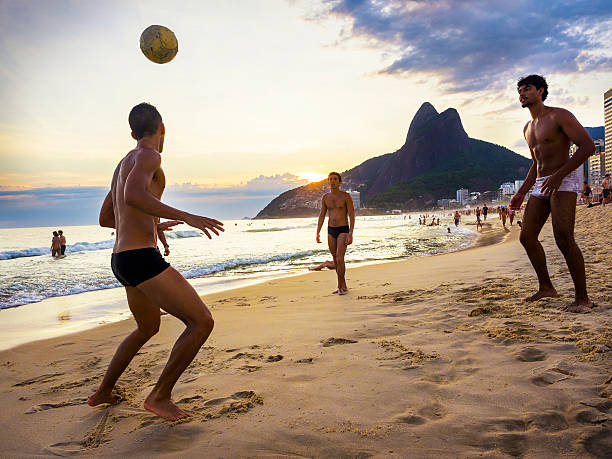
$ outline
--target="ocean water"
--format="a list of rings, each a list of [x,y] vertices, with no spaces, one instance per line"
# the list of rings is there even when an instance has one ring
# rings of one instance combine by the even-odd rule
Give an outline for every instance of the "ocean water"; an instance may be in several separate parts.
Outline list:
[[[209,285],[213,279],[217,286],[233,281],[286,276],[300,272],[331,258],[327,246],[326,223],[322,230],[322,245],[315,242],[316,218],[224,221],[226,232],[210,240],[199,231],[184,225],[166,233],[171,252],[167,260],[195,285]],[[65,258],[55,259],[50,256],[51,232],[57,228],[34,228],[0,229],[0,309],[23,307],[49,298],[120,287],[110,268],[110,258],[114,241],[111,229],[94,226],[62,227],[68,243]],[[449,235],[446,228],[451,224],[451,217],[440,215],[441,226],[431,227],[419,225],[417,216],[392,215],[357,217],[353,244],[348,249],[346,259],[348,268],[355,265],[456,251],[466,247],[476,238],[476,233],[470,229],[453,227]],[[198,279],[208,279],[208,284],[197,283]]]

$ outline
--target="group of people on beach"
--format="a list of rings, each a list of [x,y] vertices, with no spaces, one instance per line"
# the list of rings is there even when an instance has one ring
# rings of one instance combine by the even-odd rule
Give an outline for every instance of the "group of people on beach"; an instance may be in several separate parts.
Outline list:
[[[154,387],[144,401],[144,408],[166,419],[175,421],[192,416],[172,402],[171,396],[174,385],[212,332],[214,323],[211,313],[195,290],[176,269],[171,266],[157,249],[157,236],[181,223],[200,229],[209,239],[223,231],[223,223],[215,219],[192,214],[164,204],[161,199],[165,186],[165,177],[161,164],[165,133],[165,126],[157,108],[143,102],[132,109],[128,118],[132,136],[138,143],[118,164],[113,174],[110,190],[103,202],[100,213],[100,225],[116,229],[116,239],[111,258],[111,268],[118,281],[125,286],[128,304],[138,327],[118,346],[98,390],[87,400],[90,406],[118,402],[118,396],[113,392],[116,382],[143,345],[158,331],[160,324],[160,308],[182,321],[186,327],[174,345],[168,361]],[[568,110],[543,105],[548,93],[548,86],[543,76],[531,75],[518,80],[517,87],[521,106],[529,109],[532,119],[524,126],[523,133],[531,151],[532,163],[524,182],[510,202],[509,209],[519,210],[527,193],[534,188],[524,212],[520,240],[537,275],[539,287],[536,293],[524,300],[529,301],[558,296],[548,274],[544,250],[537,237],[551,214],[555,240],[567,263],[575,286],[575,301],[563,309],[572,312],[583,312],[594,307],[587,294],[583,255],[574,240],[574,223],[576,203],[580,185],[573,171],[595,150],[594,143],[586,131]],[[340,190],[341,175],[333,171],[328,178],[331,191],[323,196],[316,234],[316,241],[321,243],[320,232],[328,213],[328,243],[337,275],[337,288],[333,293],[344,296],[347,292],[344,258],[347,246],[352,243],[355,220],[354,209],[350,195]],[[578,147],[573,156],[569,157],[570,141]]]
[[[66,246],[66,239],[64,235],[62,230],[52,231],[53,235],[51,243],[51,253],[52,257],[57,258],[65,256]]]
[[[606,173],[604,177],[601,182],[601,188],[602,194],[595,198],[593,191],[591,187],[587,181],[584,181],[582,190],[581,191],[581,198],[585,204],[589,207],[593,207],[595,205],[600,205],[603,207],[610,203],[611,198],[612,194],[612,181],[610,173]]]

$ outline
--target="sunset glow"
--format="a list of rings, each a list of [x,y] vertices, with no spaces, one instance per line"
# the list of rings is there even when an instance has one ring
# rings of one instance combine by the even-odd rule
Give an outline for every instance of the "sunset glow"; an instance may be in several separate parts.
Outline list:
[[[318,182],[328,177],[326,176],[328,175],[319,173],[313,172],[307,172],[303,173],[297,175],[300,180],[308,180],[308,182]]]

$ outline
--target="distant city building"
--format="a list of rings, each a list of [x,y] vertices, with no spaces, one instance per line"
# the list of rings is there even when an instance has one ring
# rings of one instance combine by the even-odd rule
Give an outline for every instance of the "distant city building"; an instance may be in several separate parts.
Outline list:
[[[612,89],[610,89],[604,93],[604,102],[605,136],[604,134],[605,145],[607,145],[607,152],[605,152],[605,173],[612,173]]]
[[[353,201],[354,207],[355,209],[359,209],[360,207],[360,192],[356,191],[348,190],[347,192],[351,197]]]
[[[513,195],[515,192],[515,184],[511,182],[508,182],[504,183],[500,186],[501,196]]]
[[[469,198],[469,190],[467,189],[458,189],[456,193],[456,200],[462,205],[464,205],[468,202]]]
[[[524,180],[515,180],[514,183],[515,188],[515,192],[519,190],[522,185],[524,184]]]
[[[437,202],[438,207],[441,207],[446,209],[450,207],[449,206],[451,200],[449,199],[439,199]]]

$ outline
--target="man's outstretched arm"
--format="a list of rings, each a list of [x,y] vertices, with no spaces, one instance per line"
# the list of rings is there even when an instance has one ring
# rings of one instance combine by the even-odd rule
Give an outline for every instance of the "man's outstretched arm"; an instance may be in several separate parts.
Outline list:
[[[183,221],[190,226],[200,229],[210,238],[209,230],[218,235],[218,231],[224,231],[222,223],[214,219],[191,214],[164,204],[156,198],[148,191],[148,187],[152,179],[155,172],[160,169],[161,163],[161,157],[158,152],[152,151],[144,151],[138,156],[132,169],[127,177],[124,192],[125,203],[151,216]]]

